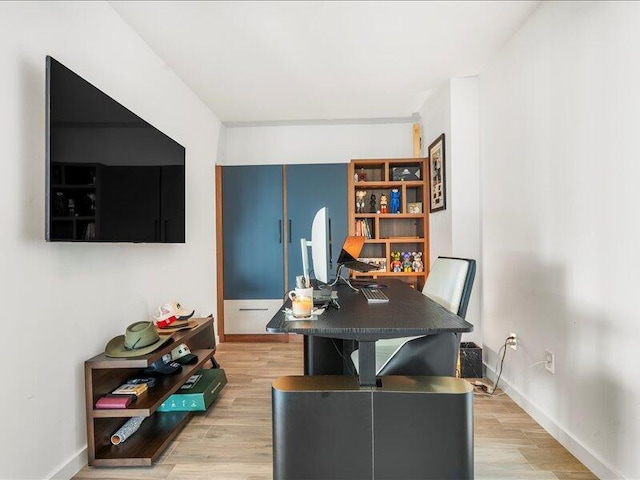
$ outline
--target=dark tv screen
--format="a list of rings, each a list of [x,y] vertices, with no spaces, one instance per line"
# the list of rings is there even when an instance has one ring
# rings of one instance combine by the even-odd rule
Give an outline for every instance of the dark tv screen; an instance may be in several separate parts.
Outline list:
[[[53,58],[47,55],[46,64],[47,92],[47,150],[46,239],[50,241],[81,242],[185,243],[185,148]]]

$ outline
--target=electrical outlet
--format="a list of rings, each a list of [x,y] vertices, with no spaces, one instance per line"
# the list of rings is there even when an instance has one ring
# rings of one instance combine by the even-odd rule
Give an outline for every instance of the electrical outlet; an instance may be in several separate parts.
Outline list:
[[[552,374],[555,373],[555,360],[554,355],[551,351],[545,350],[545,369]]]
[[[508,341],[507,340],[507,344],[511,349],[516,350],[517,350],[518,344],[518,338],[516,333],[512,332],[510,332],[509,337],[510,337]]]

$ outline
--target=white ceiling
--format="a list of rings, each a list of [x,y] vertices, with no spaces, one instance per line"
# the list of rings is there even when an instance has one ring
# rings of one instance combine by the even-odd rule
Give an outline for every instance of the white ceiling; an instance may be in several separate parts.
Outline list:
[[[297,2],[283,1],[110,1],[113,7],[224,123],[317,120],[394,119],[410,117],[419,110],[428,96],[451,77],[475,75],[538,6],[539,1],[392,1]]]

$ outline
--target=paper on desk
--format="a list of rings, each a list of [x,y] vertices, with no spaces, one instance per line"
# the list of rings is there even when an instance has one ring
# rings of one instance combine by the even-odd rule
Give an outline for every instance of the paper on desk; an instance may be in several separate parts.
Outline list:
[[[311,316],[306,318],[297,318],[293,317],[292,311],[289,307],[284,309],[285,315],[285,319],[288,321],[307,321],[318,320],[319,316],[323,314],[325,310],[324,308],[316,308],[314,307],[312,311]]]

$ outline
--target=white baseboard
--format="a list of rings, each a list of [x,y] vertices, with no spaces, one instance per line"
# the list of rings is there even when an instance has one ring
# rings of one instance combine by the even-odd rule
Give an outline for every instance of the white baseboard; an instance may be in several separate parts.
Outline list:
[[[83,448],[82,450],[78,452],[75,456],[70,459],[60,468],[53,474],[48,478],[54,480],[69,480],[81,470],[87,463],[87,448]]]
[[[606,463],[574,437],[562,426],[552,419],[533,402],[524,395],[515,387],[511,385],[504,375],[500,379],[500,383],[499,388],[504,391],[508,387],[508,391],[506,394],[573,455],[596,475],[599,479],[623,479],[624,477],[611,466]],[[485,364],[486,374],[491,381],[495,382],[496,375],[494,370]]]

